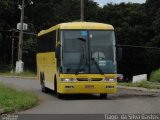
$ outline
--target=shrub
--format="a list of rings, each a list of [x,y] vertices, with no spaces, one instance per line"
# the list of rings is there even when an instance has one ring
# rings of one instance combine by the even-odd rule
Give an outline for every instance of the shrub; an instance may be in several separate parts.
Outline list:
[[[160,82],[160,69],[157,70],[152,72],[150,77],[150,81],[155,82]]]

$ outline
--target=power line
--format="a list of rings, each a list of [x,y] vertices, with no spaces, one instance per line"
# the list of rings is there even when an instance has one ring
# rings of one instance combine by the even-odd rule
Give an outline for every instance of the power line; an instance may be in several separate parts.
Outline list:
[[[124,47],[137,48],[149,49],[153,49],[160,50],[160,48],[156,47],[152,47],[142,46],[128,45],[118,44],[115,46],[120,47]],[[36,36],[38,35],[34,33],[25,32],[23,31],[24,34]],[[12,30],[0,30],[0,31],[5,32],[12,32]],[[14,32],[20,32],[20,31],[16,29],[12,29],[16,31]]]
[[[140,46],[128,45],[117,44],[117,47],[125,47],[138,48],[149,49],[153,49],[160,50],[160,48],[156,47],[150,47],[144,46]]]
[[[20,31],[16,29],[13,29],[9,30],[0,30],[0,32],[12,32],[13,31],[19,33]],[[28,32],[24,32],[23,30],[23,34],[31,35],[36,36],[37,36],[37,34]]]

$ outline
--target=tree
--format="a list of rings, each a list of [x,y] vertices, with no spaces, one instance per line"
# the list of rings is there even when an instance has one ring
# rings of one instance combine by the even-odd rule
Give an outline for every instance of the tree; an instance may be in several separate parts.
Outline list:
[[[145,46],[151,46],[160,47],[160,0],[147,0],[145,4],[122,3],[120,4],[106,4],[103,8],[99,7],[97,3],[92,0],[85,0],[85,21],[92,21],[105,23],[112,24],[115,28],[116,37],[117,41],[117,44],[121,44]],[[30,6],[26,0],[25,7],[25,16],[24,22],[29,23],[32,27],[27,31],[30,32],[39,31],[50,27],[60,23],[65,22],[80,21],[80,0],[34,0],[34,4]],[[0,55],[1,53],[0,62],[2,64],[10,64],[11,42],[11,32],[4,32],[5,30],[9,30],[12,28],[16,28],[16,24],[20,21],[20,11],[17,7],[21,0],[0,0],[0,7],[1,8],[0,15],[0,30],[4,30],[0,31]],[[124,48],[124,57],[123,61],[121,61],[123,69],[122,71],[127,74],[136,73],[140,73],[144,71],[144,67],[147,72],[159,67],[155,62],[159,60],[159,55],[158,51],[149,49],[149,50],[140,49]],[[25,35],[24,39],[23,50],[23,61],[25,61],[25,66],[32,69],[35,68],[36,39],[32,36]],[[18,41],[14,40],[17,42],[15,48],[16,48],[15,52],[17,53],[17,47]],[[136,66],[141,66],[137,72]],[[19,36],[17,32],[15,36]],[[127,69],[130,68],[130,71]]]
[[[2,36],[1,32],[0,35],[0,48],[1,48]]]

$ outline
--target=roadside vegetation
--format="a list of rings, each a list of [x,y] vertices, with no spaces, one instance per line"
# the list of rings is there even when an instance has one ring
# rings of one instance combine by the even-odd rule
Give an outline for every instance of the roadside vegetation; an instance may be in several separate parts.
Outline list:
[[[0,75],[3,76],[16,76],[29,77],[36,77],[36,73],[31,71],[25,71],[21,73],[17,73],[13,72],[13,73],[10,71],[0,71]]]
[[[157,70],[156,70],[152,72],[148,81],[144,81],[135,83],[129,82],[125,83],[127,82],[120,82],[117,84],[124,86],[137,87],[141,87],[149,89],[160,89],[160,69],[159,69]]]
[[[160,89],[160,83],[153,82],[145,81],[141,81],[143,82],[131,83],[117,83],[122,86],[136,87],[141,87],[149,89]]]
[[[3,85],[5,84],[0,83],[0,114],[4,113],[8,113],[15,112],[23,110],[28,109],[36,105],[37,105],[38,101],[38,98],[37,97],[33,92],[23,91],[16,90],[15,88],[9,86]]]
[[[160,84],[160,69],[157,70],[152,72],[150,78],[150,80],[148,81],[155,82],[159,82]]]

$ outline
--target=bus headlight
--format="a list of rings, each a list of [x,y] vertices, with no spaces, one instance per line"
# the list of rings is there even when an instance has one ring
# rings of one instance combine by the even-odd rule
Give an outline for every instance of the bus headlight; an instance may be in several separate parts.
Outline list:
[[[117,82],[117,79],[115,78],[104,78],[103,80],[107,82]]]
[[[61,81],[64,82],[76,82],[76,79],[74,78],[62,78]]]

